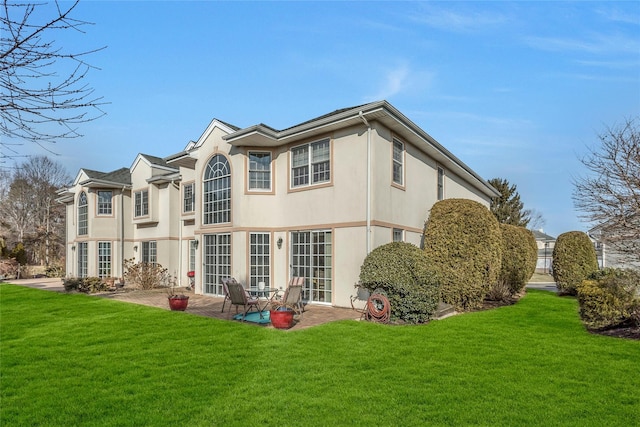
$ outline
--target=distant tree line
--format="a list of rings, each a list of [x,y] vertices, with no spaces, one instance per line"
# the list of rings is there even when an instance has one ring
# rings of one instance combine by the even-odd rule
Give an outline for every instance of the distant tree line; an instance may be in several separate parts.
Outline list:
[[[57,190],[70,184],[71,178],[61,165],[45,156],[33,156],[12,170],[0,170],[0,247],[3,259],[12,259],[20,264],[35,264],[47,267],[60,267],[64,264],[65,206],[56,202]]]

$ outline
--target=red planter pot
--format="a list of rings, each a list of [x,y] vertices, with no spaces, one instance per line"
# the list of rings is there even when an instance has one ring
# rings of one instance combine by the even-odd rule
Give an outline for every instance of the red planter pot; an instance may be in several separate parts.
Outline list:
[[[292,310],[282,310],[284,311],[276,310],[270,310],[270,319],[272,324],[275,328],[282,329],[289,329],[293,325],[293,321],[294,311]]]
[[[188,296],[175,296],[173,297],[168,297],[169,305],[170,309],[174,311],[185,311],[187,307],[189,298]]]

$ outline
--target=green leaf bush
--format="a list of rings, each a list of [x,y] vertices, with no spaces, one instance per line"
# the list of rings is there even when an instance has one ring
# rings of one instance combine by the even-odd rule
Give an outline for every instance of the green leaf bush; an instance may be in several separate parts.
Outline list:
[[[556,240],[552,256],[552,266],[553,276],[560,294],[572,295],[576,295],[578,286],[593,273],[598,270],[597,258],[594,246],[586,233],[579,231],[573,231],[560,234]]]
[[[471,310],[481,306],[486,295],[497,280],[501,269],[502,241],[499,223],[488,208],[477,202],[465,199],[447,199],[437,202],[432,208],[424,232],[424,250],[434,266],[440,283],[442,300],[452,305],[458,310]]]
[[[580,308],[580,315],[582,320],[587,327],[593,329],[600,329],[609,328],[628,323],[640,327],[640,273],[634,270],[608,269],[590,276],[590,280],[583,281],[577,288],[577,295]]]
[[[531,231],[523,227],[500,223],[502,239],[502,258],[500,274],[496,283],[499,286],[504,286],[509,292],[509,297],[519,293],[525,288],[526,284],[534,273],[537,261],[537,248],[535,237]]]
[[[384,291],[390,303],[391,313],[391,319],[396,321],[400,320],[410,323],[424,323],[431,319],[437,310],[440,299],[439,285],[433,268],[423,251],[410,243],[394,242],[376,248],[366,257],[361,267],[359,287],[369,290],[372,294],[375,290]]]

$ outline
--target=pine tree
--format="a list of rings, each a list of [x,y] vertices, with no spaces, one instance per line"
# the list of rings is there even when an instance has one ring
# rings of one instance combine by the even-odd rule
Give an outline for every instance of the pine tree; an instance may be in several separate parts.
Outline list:
[[[490,206],[490,210],[500,223],[508,224],[516,226],[527,227],[531,219],[530,215],[530,211],[522,209],[524,206],[521,200],[515,184],[511,185],[506,179],[494,178],[487,181],[502,195],[492,199]]]

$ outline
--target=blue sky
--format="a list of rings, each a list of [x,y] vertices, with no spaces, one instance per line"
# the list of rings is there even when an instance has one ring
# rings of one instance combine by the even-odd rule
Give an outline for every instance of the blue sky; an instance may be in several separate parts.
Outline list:
[[[63,34],[56,41],[79,49],[108,46],[88,60],[100,70],[92,70],[86,80],[109,104],[103,107],[107,115],[80,128],[83,138],[60,142],[51,148],[73,177],[81,167],[107,171],[130,165],[139,152],[163,157],[181,150],[191,140],[196,140],[214,117],[243,128],[262,122],[279,130],[340,108],[386,99],[486,179],[501,177],[516,185],[526,208],[538,210],[546,220],[545,232],[555,235],[572,230],[587,230],[588,224],[580,223],[572,202],[572,178],[586,173],[578,159],[607,127],[640,114],[640,2],[228,2],[84,1],[79,6],[74,17],[95,23],[82,34]],[[48,154],[28,146],[29,152]]]

